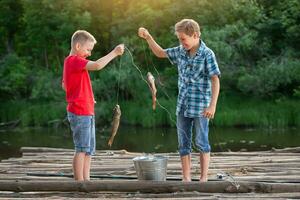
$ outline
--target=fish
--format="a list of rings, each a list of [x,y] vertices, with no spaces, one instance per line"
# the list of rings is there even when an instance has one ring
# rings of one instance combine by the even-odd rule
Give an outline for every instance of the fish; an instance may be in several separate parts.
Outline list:
[[[157,90],[155,84],[155,79],[153,75],[152,76],[151,72],[148,72],[147,75],[147,80],[152,96],[152,109],[155,110],[156,108],[156,96]]]
[[[115,136],[116,136],[120,122],[121,112],[120,106],[117,103],[113,110],[113,119],[112,123],[111,136],[108,142],[108,146],[111,147]]]

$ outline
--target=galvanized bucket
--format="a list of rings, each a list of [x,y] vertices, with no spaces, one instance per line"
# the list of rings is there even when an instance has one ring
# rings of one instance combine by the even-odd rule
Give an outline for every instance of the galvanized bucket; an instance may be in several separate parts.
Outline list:
[[[164,181],[166,180],[167,168],[167,157],[163,156],[138,156],[140,157],[135,157],[133,160],[135,169],[137,174],[138,180],[147,180]]]

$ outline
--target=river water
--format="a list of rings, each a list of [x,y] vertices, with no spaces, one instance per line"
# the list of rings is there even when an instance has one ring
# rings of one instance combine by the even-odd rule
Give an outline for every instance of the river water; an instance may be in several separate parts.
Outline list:
[[[292,128],[281,130],[257,129],[220,128],[211,127],[209,137],[213,152],[226,151],[252,151],[269,150],[273,148],[280,148],[300,146],[300,128]],[[26,128],[10,130],[0,130],[0,160],[2,159],[21,156],[19,151],[21,147],[27,146],[40,147],[73,148],[72,136],[70,130],[66,127],[52,128]],[[150,153],[175,152],[177,151],[177,136],[175,128],[166,128],[162,127],[156,128],[146,128],[131,126],[127,126],[121,125],[115,139],[111,149],[113,150],[122,149],[129,151]],[[109,127],[104,128],[96,128],[97,150],[109,149],[107,143],[110,133]]]

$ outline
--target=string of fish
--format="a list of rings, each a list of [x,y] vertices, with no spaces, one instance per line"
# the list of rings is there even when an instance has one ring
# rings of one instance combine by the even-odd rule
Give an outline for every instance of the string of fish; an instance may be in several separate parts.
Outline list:
[[[234,179],[232,175],[221,170],[220,173],[217,173],[217,178],[220,179],[224,179],[224,180],[229,182],[238,190],[240,186],[238,182]],[[169,110],[160,104],[158,100],[156,100],[157,104],[164,110],[166,111],[169,116],[170,120],[175,124],[176,128],[184,132],[185,137],[188,139],[189,139],[186,132],[182,129],[178,127],[176,121],[173,119],[171,114]],[[137,69],[140,74],[142,80],[150,87],[149,83],[145,80],[141,71],[134,61],[133,56],[130,50],[125,46],[126,49],[130,55],[133,66]],[[158,76],[160,76],[160,75],[153,63],[153,66]],[[193,141],[192,140],[192,145],[195,150],[195,145]],[[169,95],[165,92],[164,92],[167,97],[169,98]],[[143,46],[144,52],[146,55],[145,50],[144,45]],[[148,63],[147,60],[146,58],[146,62]],[[163,85],[162,86],[163,88]]]
[[[131,58],[131,60],[133,65],[138,71],[140,75],[142,80],[150,87],[151,87],[147,80],[144,77],[141,71],[137,65],[136,65],[134,61],[133,56],[130,50],[125,46],[125,48],[128,52]],[[169,112],[167,108],[166,109],[163,105],[162,106],[158,100],[156,100],[157,104],[164,110],[168,113],[169,116],[171,121],[175,124],[178,129],[181,129],[179,128],[178,128],[176,122],[172,117],[170,112]],[[184,131],[183,129],[182,131]]]
[[[111,131],[111,135],[108,142],[108,146],[111,147],[115,136],[117,134],[118,128],[120,123],[121,111],[118,100],[119,100],[119,96],[120,80],[120,71],[122,63],[122,58],[121,56],[119,63],[118,83],[117,90],[117,94],[116,100],[117,102],[113,110],[113,117]]]
[[[165,88],[161,81],[160,80],[159,78],[158,81],[158,82],[161,87],[161,91],[165,94],[165,97],[166,95],[169,100],[170,98],[170,97],[165,89]],[[147,70],[148,69],[149,63],[147,58],[146,49],[144,43],[145,42],[142,42],[143,52],[144,50],[144,55],[146,55],[145,58],[147,66]],[[151,58],[151,55],[149,55],[150,61],[151,61],[151,65],[152,65],[158,77],[161,77],[159,72],[155,66]]]

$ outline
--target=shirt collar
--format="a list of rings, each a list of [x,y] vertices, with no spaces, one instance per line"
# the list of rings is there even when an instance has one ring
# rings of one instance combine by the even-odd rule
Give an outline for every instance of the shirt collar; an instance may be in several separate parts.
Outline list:
[[[199,56],[203,53],[205,48],[206,48],[206,44],[200,39],[199,38],[200,46],[197,51],[195,56]],[[188,51],[181,46],[183,45],[180,45],[181,51],[181,55],[185,56],[189,56]]]

